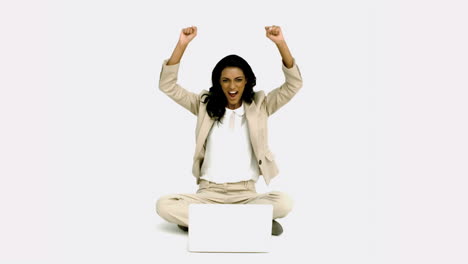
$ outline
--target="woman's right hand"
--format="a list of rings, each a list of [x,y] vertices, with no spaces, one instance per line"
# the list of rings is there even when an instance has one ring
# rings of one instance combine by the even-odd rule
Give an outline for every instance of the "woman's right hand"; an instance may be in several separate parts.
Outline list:
[[[193,26],[191,27],[183,28],[180,33],[179,41],[178,42],[173,52],[166,65],[171,65],[178,64],[180,61],[189,43],[194,39],[197,34],[197,27]]]
[[[197,33],[197,28],[196,26],[192,26],[192,27],[183,28],[181,31],[179,39],[179,43],[184,44],[182,45],[187,45],[196,37]]]

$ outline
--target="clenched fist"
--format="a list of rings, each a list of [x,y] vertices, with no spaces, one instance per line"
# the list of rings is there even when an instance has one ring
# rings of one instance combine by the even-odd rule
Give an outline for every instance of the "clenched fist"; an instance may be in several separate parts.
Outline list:
[[[280,42],[284,41],[284,38],[280,27],[278,26],[272,25],[274,26],[265,26],[266,34],[266,36],[276,44],[280,43]]]
[[[196,26],[192,26],[192,27],[183,28],[181,31],[180,35],[179,40],[180,43],[186,45],[196,37],[197,33],[197,28]]]

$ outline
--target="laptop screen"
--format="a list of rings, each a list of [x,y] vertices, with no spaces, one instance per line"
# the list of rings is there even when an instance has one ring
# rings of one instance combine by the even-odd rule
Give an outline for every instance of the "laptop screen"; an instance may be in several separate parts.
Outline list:
[[[273,211],[273,205],[245,204],[191,204],[189,207],[189,251],[198,252],[269,252],[270,246]]]

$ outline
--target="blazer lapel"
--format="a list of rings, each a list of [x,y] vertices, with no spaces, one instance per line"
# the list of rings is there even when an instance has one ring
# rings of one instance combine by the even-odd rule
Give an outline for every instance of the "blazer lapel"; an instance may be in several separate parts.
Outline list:
[[[245,104],[245,111],[248,127],[250,138],[251,143],[254,150],[255,152],[258,148],[258,124],[257,111],[256,106],[254,101],[253,100],[251,104]]]
[[[197,136],[196,144],[196,148],[195,153],[200,153],[201,149],[203,146],[205,142],[209,132],[210,131],[213,124],[214,124],[214,120],[209,117],[208,113],[205,113],[203,118],[199,132]]]

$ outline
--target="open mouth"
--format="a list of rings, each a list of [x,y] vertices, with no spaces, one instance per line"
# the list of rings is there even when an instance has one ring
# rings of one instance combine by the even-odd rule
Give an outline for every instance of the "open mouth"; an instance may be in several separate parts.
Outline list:
[[[239,91],[231,91],[228,93],[230,98],[235,98],[237,96],[238,92]]]

